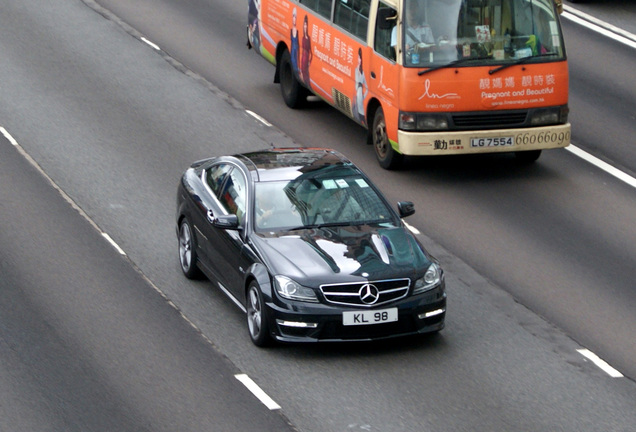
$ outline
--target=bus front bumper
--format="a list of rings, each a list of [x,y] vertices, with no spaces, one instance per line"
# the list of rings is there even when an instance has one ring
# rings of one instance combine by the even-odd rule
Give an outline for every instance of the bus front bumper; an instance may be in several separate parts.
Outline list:
[[[398,143],[393,143],[394,150],[406,155],[446,155],[525,151],[549,149],[566,147],[570,144],[571,132],[571,124],[527,128],[465,131],[413,132],[398,130]]]

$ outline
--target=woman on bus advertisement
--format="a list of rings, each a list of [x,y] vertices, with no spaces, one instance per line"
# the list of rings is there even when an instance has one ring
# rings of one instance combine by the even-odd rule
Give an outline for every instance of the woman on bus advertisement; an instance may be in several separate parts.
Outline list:
[[[258,14],[261,54],[273,63],[281,60],[276,58],[277,48],[282,41],[289,52],[291,67],[298,80],[329,103],[333,103],[332,88],[351,97],[351,107],[348,114],[361,123],[365,125],[365,102],[370,92],[362,64],[362,57],[365,50],[359,42],[332,27],[327,23],[303,13],[303,9],[288,0],[260,0],[256,3],[250,0],[250,28],[255,27],[253,18],[256,14],[252,12],[257,6],[261,9]],[[298,26],[298,13],[302,15],[302,32]]]
[[[260,4],[260,0],[249,0],[248,9],[248,38],[252,46],[260,53],[260,43],[259,24]]]
[[[297,26],[297,8],[294,8],[292,12],[292,27],[290,31],[290,42],[291,40],[290,49],[290,54],[291,58],[292,68],[295,73],[299,75],[299,60],[298,62],[300,49],[299,40],[299,34]]]
[[[363,124],[366,124],[365,117],[365,104],[364,102],[369,92],[363,68],[362,48],[358,48],[358,65],[355,70],[355,82],[356,92],[354,97],[355,103],[353,109],[353,115],[356,120]]]
[[[311,40],[309,34],[309,30],[308,17],[309,16],[305,15],[303,23],[303,33],[302,44],[301,63],[300,76],[302,80],[307,86],[311,87],[310,77],[309,70],[310,65],[313,59],[313,54],[311,44]]]

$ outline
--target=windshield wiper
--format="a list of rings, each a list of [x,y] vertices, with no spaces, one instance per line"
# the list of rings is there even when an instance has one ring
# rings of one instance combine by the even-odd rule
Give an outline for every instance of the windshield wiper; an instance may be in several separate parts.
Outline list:
[[[343,226],[347,226],[351,225],[351,222],[329,222],[331,223],[326,223],[312,224],[304,225],[288,228],[282,228],[283,230],[288,231],[302,230],[311,229],[319,229],[332,227]]]
[[[535,55],[522,58],[515,61],[511,63],[505,64],[498,67],[489,71],[489,75],[495,74],[497,72],[507,68],[513,66],[525,63],[528,61],[536,58],[552,56],[556,56],[559,54],[557,53],[542,53],[544,54]]]
[[[482,57],[467,57],[455,60],[446,64],[441,65],[432,67],[428,69],[424,70],[418,72],[418,75],[422,76],[421,75],[441,69],[451,67],[463,63],[470,61],[488,60],[494,58],[491,56],[486,56]]]

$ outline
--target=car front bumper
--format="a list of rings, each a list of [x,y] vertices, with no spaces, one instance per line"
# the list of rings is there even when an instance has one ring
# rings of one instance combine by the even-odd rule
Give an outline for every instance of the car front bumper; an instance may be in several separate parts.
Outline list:
[[[343,325],[343,312],[363,310],[347,307],[319,304],[302,304],[296,302],[282,306],[267,302],[267,313],[274,338],[281,342],[327,342],[350,341],[368,341],[441,331],[444,327],[446,311],[446,294],[442,286],[428,292],[366,310],[383,310],[389,308],[398,308],[398,320],[393,322],[362,325]]]

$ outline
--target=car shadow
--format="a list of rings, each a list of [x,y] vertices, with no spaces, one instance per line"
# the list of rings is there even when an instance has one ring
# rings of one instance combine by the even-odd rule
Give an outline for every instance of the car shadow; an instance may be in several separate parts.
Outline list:
[[[393,356],[397,354],[405,354],[413,352],[423,355],[427,353],[438,353],[448,347],[447,337],[442,332],[391,338],[374,341],[348,342],[289,343],[278,343],[269,348],[290,354],[297,360],[302,358],[327,360],[345,358],[350,359],[358,357],[365,358],[384,356]]]

